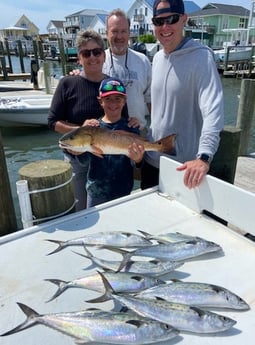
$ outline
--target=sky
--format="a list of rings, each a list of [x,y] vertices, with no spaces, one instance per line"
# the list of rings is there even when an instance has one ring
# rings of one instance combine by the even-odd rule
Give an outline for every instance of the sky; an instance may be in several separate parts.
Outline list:
[[[126,11],[134,4],[134,0],[104,0],[100,1],[90,0],[72,0],[68,1],[58,0],[1,0],[0,7],[0,29],[2,29],[10,26],[14,26],[23,14],[39,28],[40,34],[47,33],[46,27],[51,20],[65,20],[65,16],[69,15],[78,11],[86,9],[103,9],[107,11],[120,7]],[[238,5],[250,9],[251,5],[251,0],[215,0],[211,2],[233,5]],[[210,1],[202,0],[193,0],[198,6],[202,7],[208,4]]]

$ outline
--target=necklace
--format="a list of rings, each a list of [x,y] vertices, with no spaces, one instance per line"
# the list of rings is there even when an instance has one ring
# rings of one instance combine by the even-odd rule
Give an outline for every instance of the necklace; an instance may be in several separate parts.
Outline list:
[[[133,81],[131,80],[131,76],[130,71],[127,64],[128,60],[128,49],[126,50],[125,57],[125,61],[123,71],[124,71],[124,75],[120,77],[120,76],[114,67],[113,55],[111,49],[109,49],[110,54],[111,64],[109,72],[109,75],[116,78],[121,79],[125,87],[130,86],[132,85]],[[118,60],[118,55],[117,58]],[[116,58],[116,55],[115,56]]]

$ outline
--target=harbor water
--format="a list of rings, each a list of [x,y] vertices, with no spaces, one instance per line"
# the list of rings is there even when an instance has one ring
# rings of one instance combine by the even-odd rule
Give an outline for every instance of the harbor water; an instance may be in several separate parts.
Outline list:
[[[20,213],[16,189],[16,182],[19,178],[18,170],[25,165],[38,160],[53,159],[63,159],[62,151],[58,148],[58,139],[60,135],[46,128],[36,128],[38,127],[28,128],[0,128],[2,135],[5,154],[9,177],[19,229],[23,227],[20,218]],[[239,102],[239,98],[241,83],[240,79],[223,77],[222,81],[224,93],[225,121],[225,125],[235,126],[236,124]],[[52,74],[59,75],[61,72],[61,67],[59,63],[55,61],[51,63],[51,70]],[[252,131],[249,146],[249,152],[255,152],[255,130]],[[19,62],[16,57],[16,64],[13,64],[14,72],[19,73]],[[28,58],[25,64],[27,69],[26,72],[30,72],[30,61]],[[5,94],[0,92],[1,96]]]

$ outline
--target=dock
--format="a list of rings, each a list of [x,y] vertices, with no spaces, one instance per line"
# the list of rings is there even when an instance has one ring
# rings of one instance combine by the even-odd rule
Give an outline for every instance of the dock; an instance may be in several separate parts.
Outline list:
[[[234,184],[237,186],[253,193],[255,193],[255,177],[254,179],[255,173],[255,154],[248,156],[239,156],[238,158],[235,176]]]
[[[23,80],[30,80],[31,76],[31,74],[29,73],[8,73],[7,79],[9,80],[7,81]],[[6,77],[2,74],[0,74],[0,81],[6,81]]]

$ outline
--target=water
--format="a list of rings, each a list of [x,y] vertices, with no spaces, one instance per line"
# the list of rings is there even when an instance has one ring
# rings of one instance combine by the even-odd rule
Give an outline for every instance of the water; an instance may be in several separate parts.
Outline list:
[[[22,228],[20,217],[20,213],[16,189],[16,182],[19,178],[18,170],[25,165],[34,161],[48,159],[63,159],[62,153],[58,146],[58,139],[60,135],[46,128],[2,128],[1,131],[2,134],[10,183],[12,192],[17,220],[19,228]],[[233,78],[222,78],[224,93],[225,119],[225,125],[231,125],[235,127],[239,102],[238,96],[240,93],[241,80]],[[255,125],[254,130],[251,136],[249,152],[255,152]],[[59,63],[55,62],[51,66],[52,73],[58,74],[61,70]],[[30,60],[26,59],[26,66],[27,70],[29,73],[30,64]],[[17,72],[19,72],[18,65],[17,63],[16,66]]]

